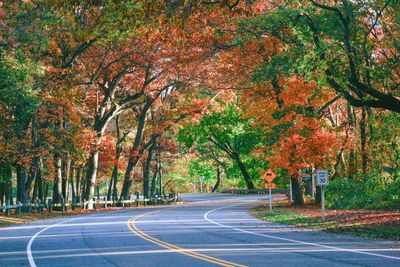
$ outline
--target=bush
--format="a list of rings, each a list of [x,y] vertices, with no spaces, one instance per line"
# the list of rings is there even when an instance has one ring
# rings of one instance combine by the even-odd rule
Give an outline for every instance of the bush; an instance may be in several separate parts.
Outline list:
[[[326,190],[326,203],[328,208],[335,209],[383,209],[387,210],[400,209],[400,198],[399,194],[400,190],[400,179],[393,180],[389,182],[386,179],[385,181],[375,176],[370,176],[364,181],[358,181],[348,178],[338,178],[330,183]]]

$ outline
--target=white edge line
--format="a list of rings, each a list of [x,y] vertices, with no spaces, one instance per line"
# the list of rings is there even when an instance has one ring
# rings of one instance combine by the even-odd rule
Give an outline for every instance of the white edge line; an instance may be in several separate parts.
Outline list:
[[[373,253],[371,253],[360,251],[349,249],[337,247],[324,245],[316,243],[305,242],[303,241],[285,238],[278,237],[270,235],[257,233],[245,230],[238,228],[225,225],[214,221],[208,218],[209,214],[218,210],[224,209],[226,208],[245,205],[249,203],[250,202],[246,202],[246,203],[239,204],[221,207],[211,210],[205,213],[203,217],[207,221],[216,225],[226,228],[228,228],[241,232],[254,235],[259,236],[285,241],[301,244],[306,245],[329,249],[360,254],[385,258],[397,260],[400,260],[400,257],[391,256]]]
[[[37,265],[36,265],[32,255],[32,250],[31,250],[34,240],[43,232],[47,230],[63,223],[64,223],[76,220],[83,218],[84,217],[78,217],[80,218],[75,218],[60,222],[49,226],[36,233],[36,234],[32,236],[28,243],[26,250],[27,255],[29,263],[31,267],[37,267]]]

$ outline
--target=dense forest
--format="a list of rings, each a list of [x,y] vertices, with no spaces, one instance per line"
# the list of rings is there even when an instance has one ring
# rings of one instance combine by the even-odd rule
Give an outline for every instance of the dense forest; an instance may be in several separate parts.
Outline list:
[[[304,205],[304,192],[308,191],[299,174],[302,169],[329,169],[331,182],[326,192],[330,207],[356,207],[391,209],[400,207],[400,2],[396,0],[353,1],[195,0],[87,0],[2,0],[0,4],[0,204],[10,201],[28,202],[52,197],[54,204],[71,199],[89,199],[89,209],[93,207],[92,198],[101,194],[110,199],[126,199],[137,190],[147,198],[165,192],[191,192],[200,190],[199,177],[203,178],[205,191],[217,191],[221,188],[263,188],[262,173],[271,167],[277,174],[278,188],[287,188],[291,180],[295,204]]]

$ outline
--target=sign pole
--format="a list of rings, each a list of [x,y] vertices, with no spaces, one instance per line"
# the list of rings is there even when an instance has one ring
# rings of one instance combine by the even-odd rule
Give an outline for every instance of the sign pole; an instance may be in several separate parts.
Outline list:
[[[314,171],[314,167],[312,167],[311,181],[312,191],[311,189],[312,194],[312,198],[315,199],[315,188],[314,190],[315,186],[315,180]]]
[[[316,173],[317,182],[317,186],[320,186],[321,190],[321,217],[324,222],[325,219],[325,201],[324,190],[325,186],[327,186],[329,182],[329,179],[328,170],[317,170]]]
[[[323,221],[325,221],[325,201],[324,190],[325,186],[321,186],[321,216]]]
[[[270,212],[272,212],[272,198],[271,187],[269,190],[269,202]]]
[[[204,176],[199,176],[200,184],[200,192],[203,193],[204,193],[203,183],[204,181]]]
[[[292,181],[290,178],[290,201],[293,201],[293,197],[292,186]]]

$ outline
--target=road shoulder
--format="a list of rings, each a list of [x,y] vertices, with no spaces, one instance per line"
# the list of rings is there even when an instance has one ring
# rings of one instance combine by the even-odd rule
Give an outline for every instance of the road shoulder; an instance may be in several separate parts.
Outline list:
[[[288,201],[280,201],[274,205],[273,213],[269,212],[268,204],[262,205],[252,209],[251,214],[256,217],[264,220],[287,225],[292,225],[304,228],[313,229],[340,234],[345,234],[362,237],[376,238],[400,242],[400,211],[384,211],[362,210],[328,210],[326,213],[326,220],[322,221],[320,217],[320,208],[317,206],[307,205],[303,207],[292,207]]]

